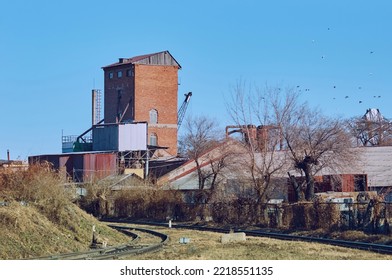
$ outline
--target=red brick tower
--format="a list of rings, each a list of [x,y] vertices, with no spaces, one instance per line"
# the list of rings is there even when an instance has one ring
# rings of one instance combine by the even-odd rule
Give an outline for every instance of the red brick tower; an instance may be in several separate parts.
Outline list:
[[[177,108],[178,92],[178,70],[182,68],[167,50],[159,53],[138,56],[130,58],[120,58],[118,62],[101,68],[104,70],[104,121],[106,124],[113,123],[146,121],[148,124],[148,143],[155,146],[168,147],[167,152],[172,155],[177,155],[177,117],[178,112]]]

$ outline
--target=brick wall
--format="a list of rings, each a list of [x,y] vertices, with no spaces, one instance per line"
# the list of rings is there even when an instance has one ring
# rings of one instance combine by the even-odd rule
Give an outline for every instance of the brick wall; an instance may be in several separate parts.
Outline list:
[[[173,155],[177,155],[177,113],[178,79],[178,68],[174,66],[135,65],[135,121],[149,121],[150,117],[150,110],[155,109],[158,113],[158,121],[157,125],[149,124],[149,135],[156,132],[158,141],[157,145],[169,147],[168,152]]]
[[[104,115],[105,123],[116,123],[117,111],[124,112],[128,102],[130,105],[124,116],[123,120],[147,121],[149,129],[148,134],[156,133],[157,137],[157,145],[162,146],[169,147],[168,152],[173,155],[177,155],[177,121],[178,83],[178,67],[174,66],[170,66],[133,64],[125,64],[105,69],[105,78]],[[158,124],[150,124],[150,110],[155,109],[158,113]],[[118,71],[122,71],[122,76],[120,79],[117,75]],[[132,70],[133,75],[127,75],[128,70]],[[109,77],[109,73],[113,73],[113,78]],[[121,91],[121,99],[117,97]]]
[[[111,68],[105,70],[104,76],[104,113],[105,123],[116,123],[116,119],[118,110],[118,108],[120,112],[124,112],[126,107],[129,102],[132,102],[125,114],[122,120],[134,120],[134,75],[127,76],[127,71],[132,70],[133,66],[132,64],[126,64],[124,65],[118,66]],[[119,71],[123,72],[121,78],[117,77]],[[121,99],[118,98],[118,91],[121,90]],[[109,78],[109,73],[113,73],[113,78]]]

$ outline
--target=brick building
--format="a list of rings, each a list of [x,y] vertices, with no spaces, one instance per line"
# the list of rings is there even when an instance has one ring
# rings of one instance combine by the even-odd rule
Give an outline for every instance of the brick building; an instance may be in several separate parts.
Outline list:
[[[129,58],[120,58],[118,62],[101,68],[104,70],[104,120],[105,124],[115,123],[138,122],[148,122],[148,145],[167,147],[167,152],[171,155],[177,155],[177,131],[178,113],[177,109],[178,95],[178,71],[181,67],[171,54],[167,51],[144,55]]]

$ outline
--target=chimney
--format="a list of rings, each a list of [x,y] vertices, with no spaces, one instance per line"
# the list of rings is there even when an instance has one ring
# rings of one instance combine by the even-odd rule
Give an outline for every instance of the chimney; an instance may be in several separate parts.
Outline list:
[[[267,126],[265,126],[261,125],[257,127],[257,135],[258,145],[259,149],[263,151],[266,150],[267,146],[268,136],[268,129],[271,127]]]
[[[247,125],[246,127],[245,125],[244,132],[245,140],[248,144],[249,143],[255,144],[255,142],[257,138],[256,126],[254,125]]]
[[[101,121],[100,119],[101,117],[101,91],[98,89],[93,89],[92,92],[92,125],[94,125]]]
[[[97,94],[96,90],[93,89],[92,92],[92,125],[95,125],[96,119],[96,112],[95,107],[96,109]]]

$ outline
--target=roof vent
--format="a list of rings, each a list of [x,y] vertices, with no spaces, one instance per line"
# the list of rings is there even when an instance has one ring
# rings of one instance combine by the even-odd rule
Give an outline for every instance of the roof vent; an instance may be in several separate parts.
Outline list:
[[[124,58],[119,58],[119,63],[124,63],[128,61],[128,59]]]

